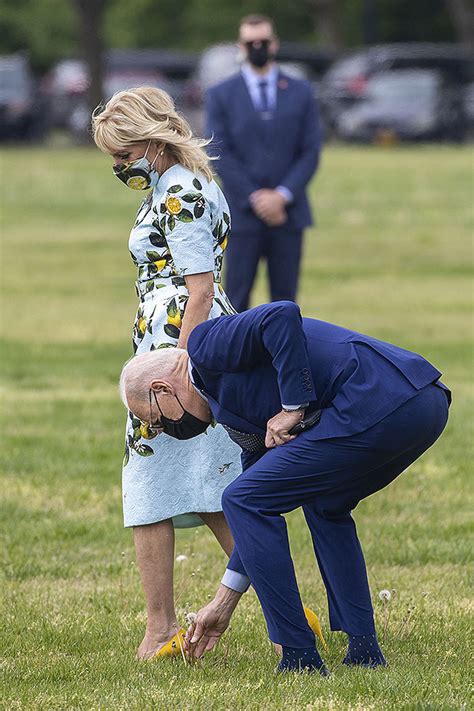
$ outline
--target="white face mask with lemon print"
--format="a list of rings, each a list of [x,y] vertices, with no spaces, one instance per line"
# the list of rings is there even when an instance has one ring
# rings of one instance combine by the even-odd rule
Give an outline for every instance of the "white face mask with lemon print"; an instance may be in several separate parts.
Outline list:
[[[147,154],[151,144],[150,140],[144,155],[140,158],[133,161],[126,162],[113,166],[114,175],[130,188],[134,190],[144,190],[156,186],[160,177],[154,166],[158,153],[152,163],[147,159]]]

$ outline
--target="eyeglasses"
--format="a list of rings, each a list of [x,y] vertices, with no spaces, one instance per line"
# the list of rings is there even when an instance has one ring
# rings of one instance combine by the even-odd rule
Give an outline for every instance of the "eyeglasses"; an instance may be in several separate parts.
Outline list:
[[[149,420],[148,427],[154,431],[161,430],[161,421],[162,420],[158,419],[153,423],[152,402],[152,392],[154,397],[156,406],[162,415],[161,409],[159,405],[156,392],[150,388],[149,393],[149,403],[150,415]]]

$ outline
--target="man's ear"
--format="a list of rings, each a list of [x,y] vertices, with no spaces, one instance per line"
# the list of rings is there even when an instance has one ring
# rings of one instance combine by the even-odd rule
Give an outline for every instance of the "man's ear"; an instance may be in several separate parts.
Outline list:
[[[174,388],[170,384],[163,380],[155,379],[150,383],[150,389],[157,394],[174,395]]]

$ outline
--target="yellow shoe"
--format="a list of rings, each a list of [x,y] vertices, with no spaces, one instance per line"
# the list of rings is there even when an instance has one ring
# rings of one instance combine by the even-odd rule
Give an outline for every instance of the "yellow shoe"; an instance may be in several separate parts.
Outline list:
[[[166,657],[175,657],[182,656],[186,662],[184,647],[185,630],[182,627],[165,645],[161,647],[151,659],[154,659]]]
[[[308,607],[304,607],[304,612],[309,625],[312,630],[317,636],[321,642],[324,649],[328,652],[328,647],[326,642],[322,633],[321,626],[318,618],[316,614]]]

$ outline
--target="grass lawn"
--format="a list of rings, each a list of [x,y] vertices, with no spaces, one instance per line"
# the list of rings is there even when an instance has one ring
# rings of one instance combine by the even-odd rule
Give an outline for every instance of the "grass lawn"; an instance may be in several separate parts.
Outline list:
[[[318,611],[329,642],[328,667],[334,672],[329,680],[307,676],[275,677],[272,672],[277,660],[269,646],[260,609],[253,593],[246,595],[217,651],[197,665],[136,663],[133,656],[144,629],[144,606],[130,532],[122,529],[120,483],[124,413],[117,394],[117,376],[131,350],[130,331],[135,307],[134,272],[127,250],[128,234],[140,196],[118,184],[106,159],[94,150],[46,150],[29,147],[3,150],[2,313],[3,328],[2,493],[2,682],[0,707],[7,709],[346,709],[468,709],[470,587],[469,578],[470,531],[468,481],[472,459],[472,306],[471,299],[472,181],[470,156],[467,148],[425,147],[390,149],[331,147],[326,150],[319,176],[310,189],[319,224],[307,234],[300,300],[304,314],[349,326],[422,353],[442,371],[455,394],[449,426],[440,441],[389,488],[359,505],[355,515],[367,561],[379,635],[391,667],[375,671],[342,668],[345,635],[329,632],[325,595],[300,511],[288,516],[292,548],[304,600]],[[177,554],[187,554],[187,561],[177,565],[175,581],[179,619],[205,603],[217,586],[226,561],[211,536],[203,527],[177,532]],[[267,300],[262,273],[255,294],[256,302]],[[377,596],[384,587],[394,592],[386,606]]]

